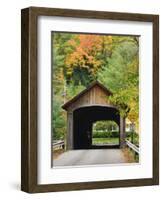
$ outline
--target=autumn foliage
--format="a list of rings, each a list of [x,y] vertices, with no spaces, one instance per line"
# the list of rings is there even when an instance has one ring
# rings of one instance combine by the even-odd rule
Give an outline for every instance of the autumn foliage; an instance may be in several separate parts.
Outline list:
[[[53,117],[54,126],[54,131],[63,135],[65,131],[65,114],[61,108],[64,102],[70,99],[89,85],[92,81],[97,80],[99,81],[112,91],[114,95],[111,97],[110,101],[118,107],[122,115],[127,116],[130,120],[130,121],[138,124],[139,108],[139,41],[138,37],[132,36],[118,36],[108,35],[88,34],[54,33],[52,41],[53,41],[52,51],[53,55],[53,83],[54,87],[53,94],[55,115]]]

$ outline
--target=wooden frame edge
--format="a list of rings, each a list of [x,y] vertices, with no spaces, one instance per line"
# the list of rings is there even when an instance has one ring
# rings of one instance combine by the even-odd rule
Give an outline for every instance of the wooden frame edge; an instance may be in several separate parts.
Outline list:
[[[99,11],[77,10],[34,7],[30,7],[21,10],[21,47],[22,51],[21,56],[21,115],[21,160],[21,190],[29,193],[44,192],[49,192],[90,189],[99,189],[121,187],[133,187],[138,186],[159,185],[159,16],[155,15],[131,13],[127,13],[105,12]],[[37,113],[37,44],[37,17],[41,15],[50,16],[81,17],[99,19],[125,20],[153,22],[153,94],[153,116],[157,117],[153,121],[153,134],[157,135],[153,139],[153,178],[145,179],[117,180],[119,181],[107,181],[76,183],[53,184],[41,185],[37,185]],[[80,15],[84,14],[84,16]]]
[[[29,49],[28,42],[29,38],[29,34],[28,30],[29,24],[29,9],[23,9],[25,10],[21,11],[21,190],[28,192],[29,190],[29,175],[27,166],[29,165],[28,160],[29,160],[28,155],[29,148],[28,139],[28,102],[28,84],[29,80],[28,76],[29,72],[28,67],[29,63],[29,53],[28,55]]]
[[[156,14],[153,18],[153,180],[155,185],[159,185],[159,16],[157,15]]]
[[[21,190],[27,192],[32,192],[37,185],[37,58],[37,23],[36,16],[32,13],[30,7],[25,9],[21,10],[21,47],[22,51],[21,56],[21,161]]]

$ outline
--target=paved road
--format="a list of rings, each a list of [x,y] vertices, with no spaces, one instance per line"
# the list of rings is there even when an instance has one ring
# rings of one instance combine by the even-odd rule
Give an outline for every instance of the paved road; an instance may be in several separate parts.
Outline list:
[[[83,165],[102,164],[109,164],[122,163],[126,163],[125,158],[121,150],[119,149],[96,149],[92,150],[78,150],[68,151],[62,154],[57,158],[53,160],[53,166],[70,166]]]

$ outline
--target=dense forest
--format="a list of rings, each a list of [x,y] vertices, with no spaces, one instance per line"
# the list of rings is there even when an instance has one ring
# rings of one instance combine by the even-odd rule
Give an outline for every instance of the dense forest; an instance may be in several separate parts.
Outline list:
[[[60,33],[54,32],[52,35],[52,52],[53,74],[52,82],[53,86],[53,107],[52,126],[54,139],[63,139],[66,132],[66,112],[61,107],[63,104],[88,86],[93,81],[97,80],[114,93],[110,100],[110,101],[119,108],[121,115],[125,116],[132,122],[138,125],[139,95],[139,38],[134,36],[101,35],[89,34]]]

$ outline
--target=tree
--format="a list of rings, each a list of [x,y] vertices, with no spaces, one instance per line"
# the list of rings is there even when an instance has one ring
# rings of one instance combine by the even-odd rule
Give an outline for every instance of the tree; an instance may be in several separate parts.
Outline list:
[[[111,89],[114,95],[110,97],[110,101],[118,107],[120,111],[121,115],[126,116],[132,121],[137,121],[138,119],[139,100],[138,96],[139,80],[139,76],[138,49],[138,43],[137,38],[133,37],[120,37],[114,36],[113,35],[112,56],[107,58],[108,62],[98,74],[99,80],[107,87]]]
[[[93,80],[98,80],[113,92],[113,96],[109,97],[111,102],[117,106],[120,111],[120,114],[129,118],[131,122],[138,123],[139,105],[139,55],[139,41],[138,37],[132,36],[124,36],[102,35],[88,34],[58,33],[54,32],[52,40],[53,75],[52,79],[53,89],[53,131],[56,138],[62,138],[66,131],[66,113],[60,108],[63,104],[88,86]]]
[[[80,34],[70,40],[69,43],[74,51],[70,54],[67,55],[65,62],[67,74],[67,78],[69,82],[73,79],[76,85],[80,83],[85,86],[86,86],[92,81],[96,79],[97,79],[97,72],[102,65],[102,61],[100,58],[100,53],[102,49],[102,40],[101,36],[97,35],[90,35]]]
[[[69,34],[59,33],[55,33],[53,34],[52,43],[52,51],[53,57],[52,55],[53,61],[53,72],[52,83],[53,87],[52,92],[52,99],[53,97],[52,107],[53,111],[52,112],[52,120],[53,138],[56,139],[63,139],[66,132],[66,114],[61,108],[61,107],[64,103],[66,101],[66,97],[65,93],[66,91],[65,68],[65,63],[64,63],[66,55],[72,51],[72,50],[69,45],[68,42],[72,37],[74,35]]]

